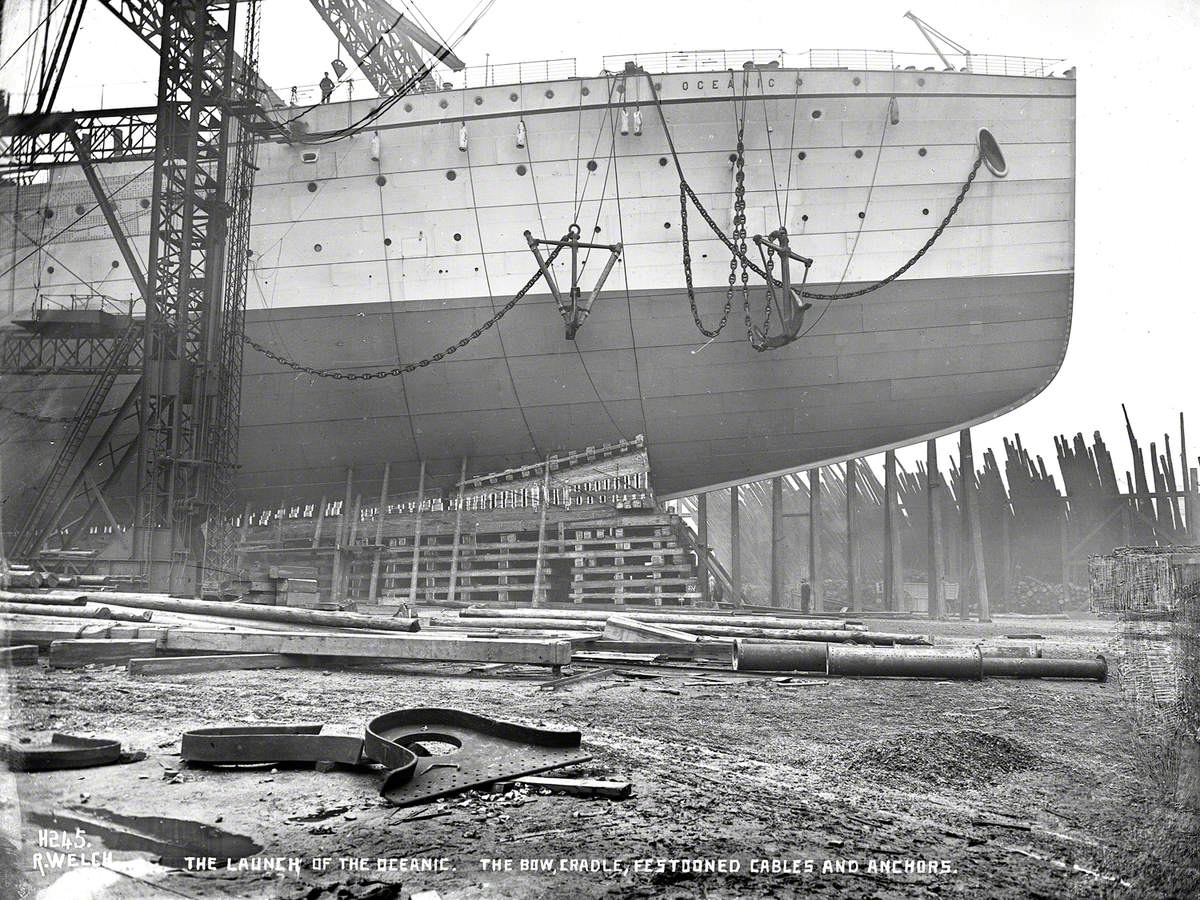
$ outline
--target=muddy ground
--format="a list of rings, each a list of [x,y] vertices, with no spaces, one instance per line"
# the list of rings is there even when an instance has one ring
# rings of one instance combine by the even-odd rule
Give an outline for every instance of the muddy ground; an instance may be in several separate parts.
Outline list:
[[[1200,822],[1165,802],[1161,740],[1139,729],[1114,677],[1106,683],[992,680],[981,683],[815,678],[803,684],[688,685],[690,674],[650,680],[608,678],[555,693],[538,689],[545,675],[490,677],[466,674],[468,666],[394,667],[389,671],[276,670],[131,678],[120,668],[50,671],[40,667],[9,672],[9,728],[25,733],[51,730],[116,737],[148,758],[122,766],[6,777],[0,823],[24,816],[20,846],[0,846],[11,862],[5,887],[14,896],[196,897],[391,898],[433,889],[442,897],[1177,897],[1200,896]],[[178,751],[181,730],[223,724],[323,722],[353,733],[378,712],[408,706],[448,706],[529,723],[577,727],[594,759],[575,773],[632,781],[634,796],[621,802],[533,794],[468,795],[413,810],[390,809],[379,797],[380,772],[292,769],[195,770],[180,766]],[[192,872],[152,864],[158,853],[115,849],[96,866],[53,870],[55,847],[39,847],[38,821],[71,831],[82,821],[84,855],[118,844],[99,824],[115,815],[168,817],[205,824],[262,846],[243,866],[281,858],[303,860],[301,872],[243,871],[225,866],[225,845],[216,872]],[[1111,622],[1007,619],[987,626],[947,622],[933,627],[942,645],[1032,630],[1075,652],[1115,648]],[[521,871],[532,859],[552,868],[549,872]],[[329,858],[328,870],[313,871],[312,858]],[[928,630],[928,624],[900,623],[896,630]],[[412,861],[441,871],[402,871]],[[686,871],[696,861],[725,871]],[[602,866],[608,871],[574,872],[572,866]]]

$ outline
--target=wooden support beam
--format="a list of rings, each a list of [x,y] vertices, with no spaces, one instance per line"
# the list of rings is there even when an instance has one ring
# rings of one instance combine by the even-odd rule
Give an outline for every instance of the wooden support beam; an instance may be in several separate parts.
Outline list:
[[[106,665],[128,663],[130,659],[151,657],[155,655],[157,642],[153,639],[69,639],[53,641],[50,645],[49,665],[54,668],[78,667],[95,664]]]
[[[317,510],[312,539],[310,547],[314,550],[318,548],[322,530],[327,500],[326,495],[322,494]]]
[[[465,456],[461,463],[457,503],[453,536],[451,563],[447,598],[449,602],[454,602],[456,598],[462,528],[462,520],[465,486],[465,476],[467,465],[467,460]]]
[[[415,609],[420,558],[423,517],[423,506],[425,494],[426,463],[423,459],[420,464],[417,504],[415,514],[412,560],[412,566],[410,575],[409,598],[409,607]]]
[[[524,787],[535,790],[546,790],[550,793],[589,798],[626,799],[632,794],[632,784],[627,781],[609,781],[589,779],[570,779],[534,776],[528,776],[494,783],[491,787],[497,792],[504,792],[513,788]]]
[[[778,476],[771,479],[770,527],[770,547],[769,556],[770,578],[770,606],[781,608],[784,604],[784,575],[783,492],[782,478]]]
[[[240,653],[281,653],[287,655],[307,655],[452,662],[503,662],[561,666],[570,663],[572,646],[569,641],[557,639],[493,639],[414,634],[331,634],[288,632],[221,632],[180,629],[167,631],[162,648],[169,651],[194,651]]]
[[[741,563],[740,498],[741,492],[740,485],[735,485],[730,488],[729,518],[730,522],[730,575],[733,597],[729,599],[735,604],[739,604],[743,602]]]
[[[0,668],[36,665],[38,660],[38,647],[34,644],[23,644],[10,647],[0,647]]]
[[[376,526],[374,538],[375,551],[372,562],[368,594],[368,601],[371,605],[376,603],[381,562],[381,554],[382,534],[388,498],[388,485],[390,473],[390,462],[385,462],[379,505],[376,517]]]
[[[707,493],[700,492],[696,499],[697,521],[697,541],[698,579],[702,600],[707,604],[710,599],[709,570],[709,562],[708,555],[709,551]]]
[[[641,621],[627,616],[613,615],[608,618],[604,626],[603,637],[609,641],[637,641],[641,640],[662,641],[677,641],[685,643],[694,643],[698,641],[697,635],[676,629],[677,627]]]
[[[809,471],[809,564],[808,568],[811,591],[811,611],[824,611],[824,581],[821,558],[821,469],[818,467]]]
[[[897,529],[895,504],[896,484],[896,463],[894,451],[888,450],[885,455],[884,499],[883,508],[884,517],[883,554],[883,609],[895,611],[900,609],[900,605],[897,601],[898,592],[895,583],[895,533]]]
[[[306,658],[273,653],[239,654],[146,658],[129,659],[128,675],[152,675],[197,673],[217,671],[289,668],[303,667],[308,664]]]
[[[547,459],[544,464],[544,473],[539,496],[539,503],[540,509],[535,572],[532,596],[532,605],[539,606],[545,602],[545,593],[543,568],[545,557],[546,523],[550,499],[549,490],[550,465]]]
[[[331,599],[335,602],[340,602],[344,600],[343,586],[343,570],[345,566],[345,546],[352,499],[352,488],[353,468],[347,468],[345,493],[335,534],[333,565],[331,580]]]
[[[540,689],[553,691],[565,687],[572,686],[581,682],[607,677],[617,672],[616,667],[604,667],[588,670],[540,684]]]
[[[973,573],[973,593],[978,605],[978,617],[980,622],[991,622],[986,575],[979,515],[979,500],[975,482],[974,461],[970,429],[963,429],[960,433],[960,466],[961,470],[965,532],[970,537],[966,547],[970,560],[970,567]],[[965,602],[962,617],[967,619]]]
[[[858,485],[858,459],[851,459],[846,462],[845,484],[846,502],[846,558],[848,605],[852,611],[861,611],[861,600],[858,584],[858,565],[859,555],[857,517],[856,513]]]
[[[941,523],[941,506],[938,494],[941,487],[941,478],[938,463],[935,439],[930,439],[926,444],[927,502],[927,563],[928,613],[930,618],[937,620],[943,618],[943,599],[944,577],[940,539]]]

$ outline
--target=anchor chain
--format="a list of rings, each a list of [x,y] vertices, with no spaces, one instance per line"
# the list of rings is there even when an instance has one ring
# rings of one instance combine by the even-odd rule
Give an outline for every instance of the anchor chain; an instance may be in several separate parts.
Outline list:
[[[513,298],[509,301],[486,322],[458,342],[420,361],[391,368],[367,372],[357,372],[329,369],[320,369],[298,363],[271,350],[247,336],[242,336],[245,343],[267,357],[291,370],[318,377],[340,380],[363,381],[404,375],[438,362],[462,349],[493,327],[525,296],[542,277],[540,268],[522,287]],[[547,268],[554,261],[562,248],[557,246],[545,259]]]

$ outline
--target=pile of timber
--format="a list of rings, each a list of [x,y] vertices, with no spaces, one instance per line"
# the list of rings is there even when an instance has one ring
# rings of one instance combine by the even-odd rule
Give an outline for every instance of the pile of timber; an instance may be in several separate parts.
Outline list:
[[[326,610],[338,610],[340,606],[328,600],[323,600],[319,592],[316,566],[302,566],[298,565],[280,566],[271,565],[251,571],[247,579],[230,581],[226,587],[230,592],[243,598],[244,602],[252,604]]]

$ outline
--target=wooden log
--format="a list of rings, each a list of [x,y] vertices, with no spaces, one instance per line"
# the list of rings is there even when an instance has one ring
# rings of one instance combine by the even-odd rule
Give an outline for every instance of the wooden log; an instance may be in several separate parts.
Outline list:
[[[927,571],[928,613],[930,618],[936,620],[941,619],[943,615],[943,595],[944,579],[940,539],[941,523],[941,506],[938,495],[941,484],[936,448],[936,439],[930,439],[926,445],[927,513]]]
[[[64,595],[60,593],[51,594],[5,591],[0,591],[0,602],[9,603],[25,603],[60,606],[84,606],[87,602],[87,596],[83,594]]]
[[[811,610],[820,611],[824,609],[824,576],[821,563],[821,513],[822,509],[821,498],[821,469],[818,467],[808,472],[809,486],[809,578],[811,593]]]
[[[603,667],[578,673],[541,684],[539,689],[551,691],[570,686],[586,681],[607,677],[617,672],[616,667]]]
[[[970,429],[962,429],[960,448],[963,489],[964,516],[969,530],[971,562],[974,574],[974,595],[978,605],[978,618],[980,622],[991,622],[979,512],[979,499],[975,483],[975,474]]]
[[[100,592],[88,595],[90,599],[114,605],[187,614],[212,615],[256,621],[313,625],[324,627],[361,629],[382,631],[415,632],[420,628],[418,619],[399,619],[364,616],[358,614],[304,609],[190,600],[168,597],[162,595],[120,592]]]
[[[605,639],[635,641],[641,640],[674,641],[693,643],[699,639],[693,634],[658,624],[639,621],[628,616],[612,615],[606,622],[603,632]]]
[[[375,551],[373,556],[368,593],[368,602],[375,603],[378,595],[378,585],[381,566],[381,560],[382,530],[387,506],[388,486],[390,471],[390,462],[385,462],[379,505],[376,516],[376,526],[374,539]]]
[[[426,462],[422,460],[420,465],[418,493],[416,504],[409,592],[408,602],[411,608],[415,608],[419,573],[423,515],[423,507],[425,488]]]
[[[125,663],[134,658],[153,657],[156,652],[156,641],[152,639],[69,639],[53,641],[50,645],[49,665],[54,668],[79,667],[94,664],[107,665]]]
[[[136,627],[132,625],[113,625],[100,622],[57,622],[31,617],[25,619],[6,617],[0,621],[0,643],[9,646],[33,644],[46,651],[54,640],[87,638],[98,639],[105,638],[128,639],[148,637],[162,633],[161,629]]]
[[[731,663],[733,656],[733,643],[728,641],[700,640],[694,643],[641,641],[611,641],[600,639],[587,643],[586,652],[640,653],[651,653],[674,660],[712,659]]]
[[[462,529],[462,517],[464,504],[465,476],[467,465],[467,458],[463,457],[461,463],[458,497],[455,515],[449,578],[448,599],[453,602],[456,598],[456,593],[460,562]]]
[[[626,799],[632,794],[632,783],[625,781],[609,781],[589,779],[570,779],[535,776],[528,776],[494,783],[492,787],[496,792],[503,792],[519,787],[549,791],[550,793],[589,798]]]
[[[741,508],[740,495],[740,485],[735,485],[730,488],[729,524],[730,534],[730,578],[733,596],[729,599],[735,604],[740,604],[744,601],[742,585],[741,562],[741,540],[740,517]]]
[[[128,675],[150,675],[196,673],[217,671],[292,668],[302,667],[308,664],[306,658],[274,653],[258,653],[254,654],[239,654],[146,658],[131,659],[128,664]]]
[[[0,647],[0,667],[35,666],[38,659],[38,646],[34,644],[25,644],[9,647]]]
[[[486,639],[417,634],[400,635],[336,634],[281,632],[213,632],[179,628],[167,632],[163,641],[164,650],[242,653],[271,653],[456,662],[506,662],[558,666],[569,664],[572,644],[567,640],[547,639]]]
[[[858,459],[851,459],[846,462],[845,484],[846,502],[846,552],[847,590],[849,609],[856,611],[861,609],[861,599],[858,587],[858,560],[859,554],[858,545],[859,537],[857,525],[857,487]]]
[[[619,614],[641,621],[671,625],[687,624],[720,625],[772,628],[813,628],[825,630],[866,630],[866,626],[860,623],[834,619],[807,619],[800,617],[690,613],[682,611],[669,613],[661,612],[623,611]],[[612,616],[613,612],[597,609],[505,609],[475,606],[460,611],[461,618],[536,619],[560,619],[576,621],[584,620],[602,623]]]
[[[129,612],[115,611],[103,606],[89,606],[85,607],[44,605],[28,603],[0,603],[0,614],[32,615],[76,619],[102,619],[114,621],[141,622],[151,621],[151,611]]]
[[[784,539],[783,496],[782,477],[771,478],[770,527],[769,568],[770,574],[770,596],[769,605],[781,608],[784,604]]]

